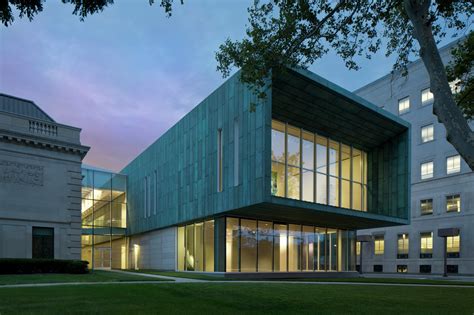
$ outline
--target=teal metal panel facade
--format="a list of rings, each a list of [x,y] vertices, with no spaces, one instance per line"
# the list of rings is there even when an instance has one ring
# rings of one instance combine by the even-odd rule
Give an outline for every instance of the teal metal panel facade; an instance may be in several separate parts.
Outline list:
[[[264,101],[257,99],[251,90],[242,84],[236,74],[230,78],[164,134],[155,142],[123,169],[121,173],[128,175],[128,206],[129,216],[128,225],[129,233],[133,234],[212,216],[222,212],[263,202],[265,194],[270,192],[265,183],[265,164],[269,162],[263,157],[269,149],[271,113],[271,96]],[[218,129],[222,130],[223,146],[223,190],[218,193],[217,178]],[[259,103],[254,112],[250,110],[252,103]],[[238,153],[233,152],[236,147],[235,139],[237,139]],[[233,166],[237,157],[238,167]],[[238,131],[238,137],[234,136],[234,131]],[[145,185],[150,186],[145,193]]]
[[[289,70],[284,75],[273,76],[264,100],[258,99],[250,89],[239,81],[238,73],[231,77],[121,171],[128,176],[128,233],[133,234],[204,219],[227,215],[272,219],[303,224],[309,222],[324,222],[326,226],[354,229],[388,225],[407,224],[409,216],[409,145],[409,124],[395,116],[386,113],[375,106],[345,90],[315,75],[303,70]],[[328,136],[340,141],[347,140],[368,153],[369,172],[368,177],[368,212],[357,211],[271,196],[271,126],[272,118],[287,122],[306,130]],[[222,191],[218,192],[218,131],[222,130]],[[250,110],[255,103],[255,111]]]

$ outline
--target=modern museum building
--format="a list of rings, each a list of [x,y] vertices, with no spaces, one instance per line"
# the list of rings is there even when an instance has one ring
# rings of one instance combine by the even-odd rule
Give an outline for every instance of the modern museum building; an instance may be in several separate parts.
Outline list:
[[[118,173],[80,165],[88,149],[79,142],[79,129],[58,124],[31,102],[1,94],[0,116],[0,257],[33,257],[81,259],[89,261],[91,268],[151,269],[208,272],[250,273],[356,271],[356,230],[408,224],[410,219],[410,125],[398,117],[306,70],[287,69],[271,75],[265,88],[265,97],[259,99],[251,88],[240,82],[238,71]],[[49,246],[55,250],[42,251],[40,246]],[[37,125],[51,133],[38,132]],[[20,120],[24,127],[17,131]],[[41,240],[35,238],[39,232]]]

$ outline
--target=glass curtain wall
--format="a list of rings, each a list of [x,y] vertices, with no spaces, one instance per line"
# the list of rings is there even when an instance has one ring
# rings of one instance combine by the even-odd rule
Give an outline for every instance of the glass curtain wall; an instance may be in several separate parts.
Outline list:
[[[178,253],[177,258],[177,269],[180,271],[199,271],[214,272],[214,223],[213,219],[208,221],[200,222],[178,227],[177,244],[177,249]]]
[[[356,236],[355,231],[332,229],[305,225],[287,224],[227,217],[226,222],[226,272],[289,272],[312,271],[355,271],[355,242]]]
[[[276,196],[312,202],[361,211],[367,211],[367,154],[359,149],[272,119],[272,154],[271,193]]]
[[[81,211],[82,227],[81,258],[89,262],[89,268],[127,268],[127,252],[125,237],[125,232],[127,221],[126,186],[126,176],[93,169],[84,168],[82,171],[82,200]]]

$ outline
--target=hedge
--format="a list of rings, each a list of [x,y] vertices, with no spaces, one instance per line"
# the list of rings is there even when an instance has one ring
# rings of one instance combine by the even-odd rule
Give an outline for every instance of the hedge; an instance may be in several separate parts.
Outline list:
[[[28,259],[6,258],[0,258],[0,274],[21,274],[44,273],[60,273],[81,274],[88,273],[88,267],[87,269],[88,262],[79,260],[68,260],[46,259]]]

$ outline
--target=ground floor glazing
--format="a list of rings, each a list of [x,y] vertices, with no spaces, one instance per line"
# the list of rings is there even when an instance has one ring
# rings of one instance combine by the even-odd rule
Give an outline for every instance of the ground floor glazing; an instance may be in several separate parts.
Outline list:
[[[209,220],[178,227],[177,238],[177,270],[182,271],[203,271],[210,272],[215,271],[238,272],[273,272],[354,271],[356,262],[355,241],[355,231],[345,230],[309,225],[294,224],[232,217],[227,217],[218,221],[223,222],[222,226],[216,225],[216,220]],[[223,266],[217,262],[223,261]]]

